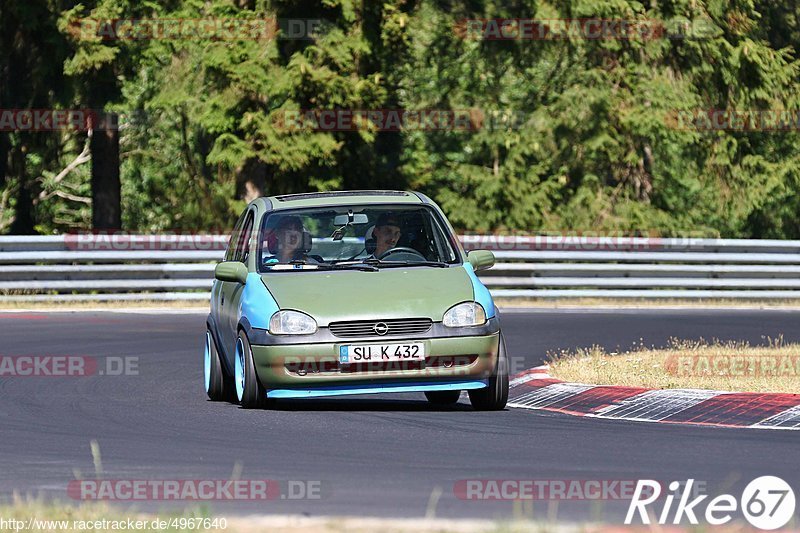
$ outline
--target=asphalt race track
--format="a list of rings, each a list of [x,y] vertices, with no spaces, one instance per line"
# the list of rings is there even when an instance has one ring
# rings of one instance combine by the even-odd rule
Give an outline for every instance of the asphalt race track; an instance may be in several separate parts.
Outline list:
[[[318,515],[424,516],[432,500],[438,517],[510,518],[514,503],[507,501],[465,501],[454,495],[454,483],[467,479],[630,480],[648,478],[667,481],[693,478],[704,482],[711,495],[739,490],[751,479],[764,475],[778,475],[800,490],[800,432],[710,428],[577,418],[559,414],[513,409],[498,413],[474,413],[464,400],[455,409],[430,408],[421,394],[327,400],[285,401],[272,411],[245,411],[231,404],[207,402],[203,389],[201,350],[205,316],[200,314],[0,313],[0,355],[75,355],[99,357],[138,357],[138,375],[117,376],[0,378],[0,499],[9,500],[13,491],[70,501],[65,487],[79,473],[86,478],[95,475],[89,440],[97,439],[106,479],[226,479],[238,467],[244,479],[320,481],[320,498],[261,502],[213,502],[214,514],[284,513]],[[637,342],[662,346],[670,337],[745,340],[757,345],[782,334],[786,341],[800,341],[800,313],[785,311],[563,311],[503,312],[503,327],[515,371],[540,365],[549,351],[598,344],[610,349],[630,347]],[[628,501],[534,503],[534,517],[555,516],[560,520],[581,519],[602,515],[607,521],[620,522]],[[162,502],[135,502],[125,506],[157,510],[168,505]]]

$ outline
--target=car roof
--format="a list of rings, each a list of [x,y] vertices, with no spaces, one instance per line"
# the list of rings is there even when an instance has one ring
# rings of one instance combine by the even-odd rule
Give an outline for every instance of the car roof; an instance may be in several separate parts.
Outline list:
[[[361,204],[401,203],[416,204],[426,203],[424,196],[408,191],[378,190],[354,190],[350,191],[337,191],[302,193],[273,196],[266,198],[271,204],[273,209]]]

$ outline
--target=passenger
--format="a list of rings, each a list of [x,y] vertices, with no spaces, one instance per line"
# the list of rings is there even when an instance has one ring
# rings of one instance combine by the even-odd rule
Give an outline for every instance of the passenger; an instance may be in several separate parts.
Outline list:
[[[300,218],[292,215],[288,215],[281,218],[277,225],[267,238],[266,244],[269,252],[275,256],[265,261],[268,263],[288,263],[294,260],[306,260],[305,237],[307,233]]]

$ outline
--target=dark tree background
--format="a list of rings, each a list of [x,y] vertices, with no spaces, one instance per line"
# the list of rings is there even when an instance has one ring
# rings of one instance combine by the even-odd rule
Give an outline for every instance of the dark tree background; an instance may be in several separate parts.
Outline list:
[[[246,201],[258,195],[349,188],[414,188],[437,199],[459,229],[481,231],[610,231],[738,237],[800,238],[800,64],[800,7],[797,0],[552,0],[548,1],[358,0],[197,0],[145,2],[134,0],[4,0],[0,5],[0,109],[94,109],[120,127],[42,132],[0,131],[0,233],[52,233],[94,228],[149,231],[227,229]],[[82,19],[271,19],[325,22],[313,37],[233,40],[209,38],[114,40],[81,30]],[[653,39],[480,40],[460,32],[465,19],[507,18],[550,19],[585,18],[660,21],[672,28],[691,21],[703,34]],[[278,127],[283,113],[307,109],[349,109],[468,110],[483,126],[473,130],[379,132],[366,126],[354,131],[289,131]],[[795,127],[786,132],[676,130],[669,117],[704,109],[789,111],[795,113]]]

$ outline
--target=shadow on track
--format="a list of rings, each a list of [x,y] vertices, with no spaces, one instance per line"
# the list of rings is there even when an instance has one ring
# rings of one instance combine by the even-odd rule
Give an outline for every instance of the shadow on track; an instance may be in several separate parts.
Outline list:
[[[334,400],[328,399],[280,399],[265,410],[284,411],[297,411],[320,412],[326,411],[335,412],[438,412],[475,411],[470,405],[465,403],[459,403],[448,406],[439,406],[431,404],[426,401],[375,399],[338,399]]]

